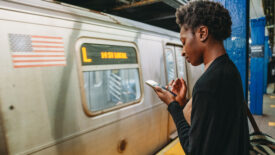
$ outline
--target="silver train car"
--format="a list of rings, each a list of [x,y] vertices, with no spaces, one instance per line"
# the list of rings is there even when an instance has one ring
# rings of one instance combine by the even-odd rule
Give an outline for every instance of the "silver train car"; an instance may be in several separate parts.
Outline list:
[[[54,155],[58,154],[105,155],[125,154],[130,155],[140,155],[153,154],[169,142],[169,136],[176,131],[173,121],[169,115],[166,105],[159,100],[152,89],[143,82],[147,80],[154,80],[165,86],[172,79],[183,77],[189,86],[188,95],[191,96],[193,85],[203,72],[203,66],[193,67],[189,65],[181,55],[182,46],[179,40],[179,34],[171,31],[126,19],[61,3],[57,4],[52,1],[38,0],[10,0],[8,1],[0,1],[0,45],[1,49],[0,66],[0,154],[37,154]]]

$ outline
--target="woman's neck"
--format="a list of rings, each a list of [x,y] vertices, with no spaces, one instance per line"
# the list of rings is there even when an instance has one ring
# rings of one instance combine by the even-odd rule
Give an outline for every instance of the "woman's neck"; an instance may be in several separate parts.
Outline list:
[[[205,68],[205,72],[207,69],[215,59],[222,55],[224,55],[226,52],[222,41],[214,41],[216,42],[209,43],[207,44],[203,57]]]

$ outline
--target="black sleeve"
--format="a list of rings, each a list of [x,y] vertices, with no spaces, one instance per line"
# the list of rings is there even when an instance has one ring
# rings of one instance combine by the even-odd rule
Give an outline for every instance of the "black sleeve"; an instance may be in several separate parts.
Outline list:
[[[168,110],[172,116],[173,119],[175,123],[177,129],[180,142],[186,154],[189,146],[189,131],[190,127],[185,118],[183,114],[182,108],[179,104],[178,102],[174,101],[175,102],[171,102],[168,106]]]
[[[196,155],[200,155],[207,154],[208,150],[205,146],[206,138],[207,134],[205,134],[208,129],[209,125],[209,114],[209,110],[212,108],[209,106],[210,100],[210,95],[207,93],[202,92],[200,93],[196,93],[193,95],[192,104],[191,122],[191,126],[189,126],[183,114],[182,108],[180,107],[179,103],[175,101],[169,104],[168,109],[170,113],[172,116],[177,128],[179,138],[182,146],[186,154]]]

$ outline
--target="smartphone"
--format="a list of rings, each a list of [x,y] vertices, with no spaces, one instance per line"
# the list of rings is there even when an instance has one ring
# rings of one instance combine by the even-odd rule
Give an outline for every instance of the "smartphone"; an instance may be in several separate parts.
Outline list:
[[[165,90],[170,92],[170,93],[175,96],[177,95],[172,92],[173,91],[167,90],[167,89],[156,82],[152,80],[148,80],[144,82],[146,83],[146,84],[153,88],[158,86],[159,87]]]
[[[152,80],[149,80],[145,81],[146,84],[154,88],[154,87],[158,87],[157,86],[162,88],[162,86],[161,86],[156,82]]]

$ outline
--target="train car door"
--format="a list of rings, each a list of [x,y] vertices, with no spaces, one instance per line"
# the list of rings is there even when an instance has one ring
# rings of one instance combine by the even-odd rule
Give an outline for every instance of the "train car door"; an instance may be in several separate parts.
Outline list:
[[[203,64],[198,66],[193,66],[189,63],[187,63],[185,57],[181,55],[182,50],[182,46],[177,44],[172,44],[168,43],[165,47],[164,56],[165,61],[166,77],[166,84],[167,84],[172,80],[178,78],[183,78],[186,82],[188,89],[187,94],[187,98],[191,98],[192,96],[192,91],[195,84],[204,71],[204,66]],[[171,116],[169,114],[168,126],[169,124],[168,135],[170,135],[173,133],[175,133],[176,129],[175,125]]]
[[[182,78],[187,82],[188,82],[187,78],[187,74],[185,57],[181,56],[182,48],[182,46],[181,45],[173,44],[166,44],[164,53],[164,57],[166,76],[166,84],[167,84],[172,80],[176,79],[177,78]],[[176,129],[175,125],[171,116],[169,114],[168,126],[169,124],[168,131],[168,135],[170,135],[176,131]],[[188,93],[187,95],[190,93],[186,92]]]

